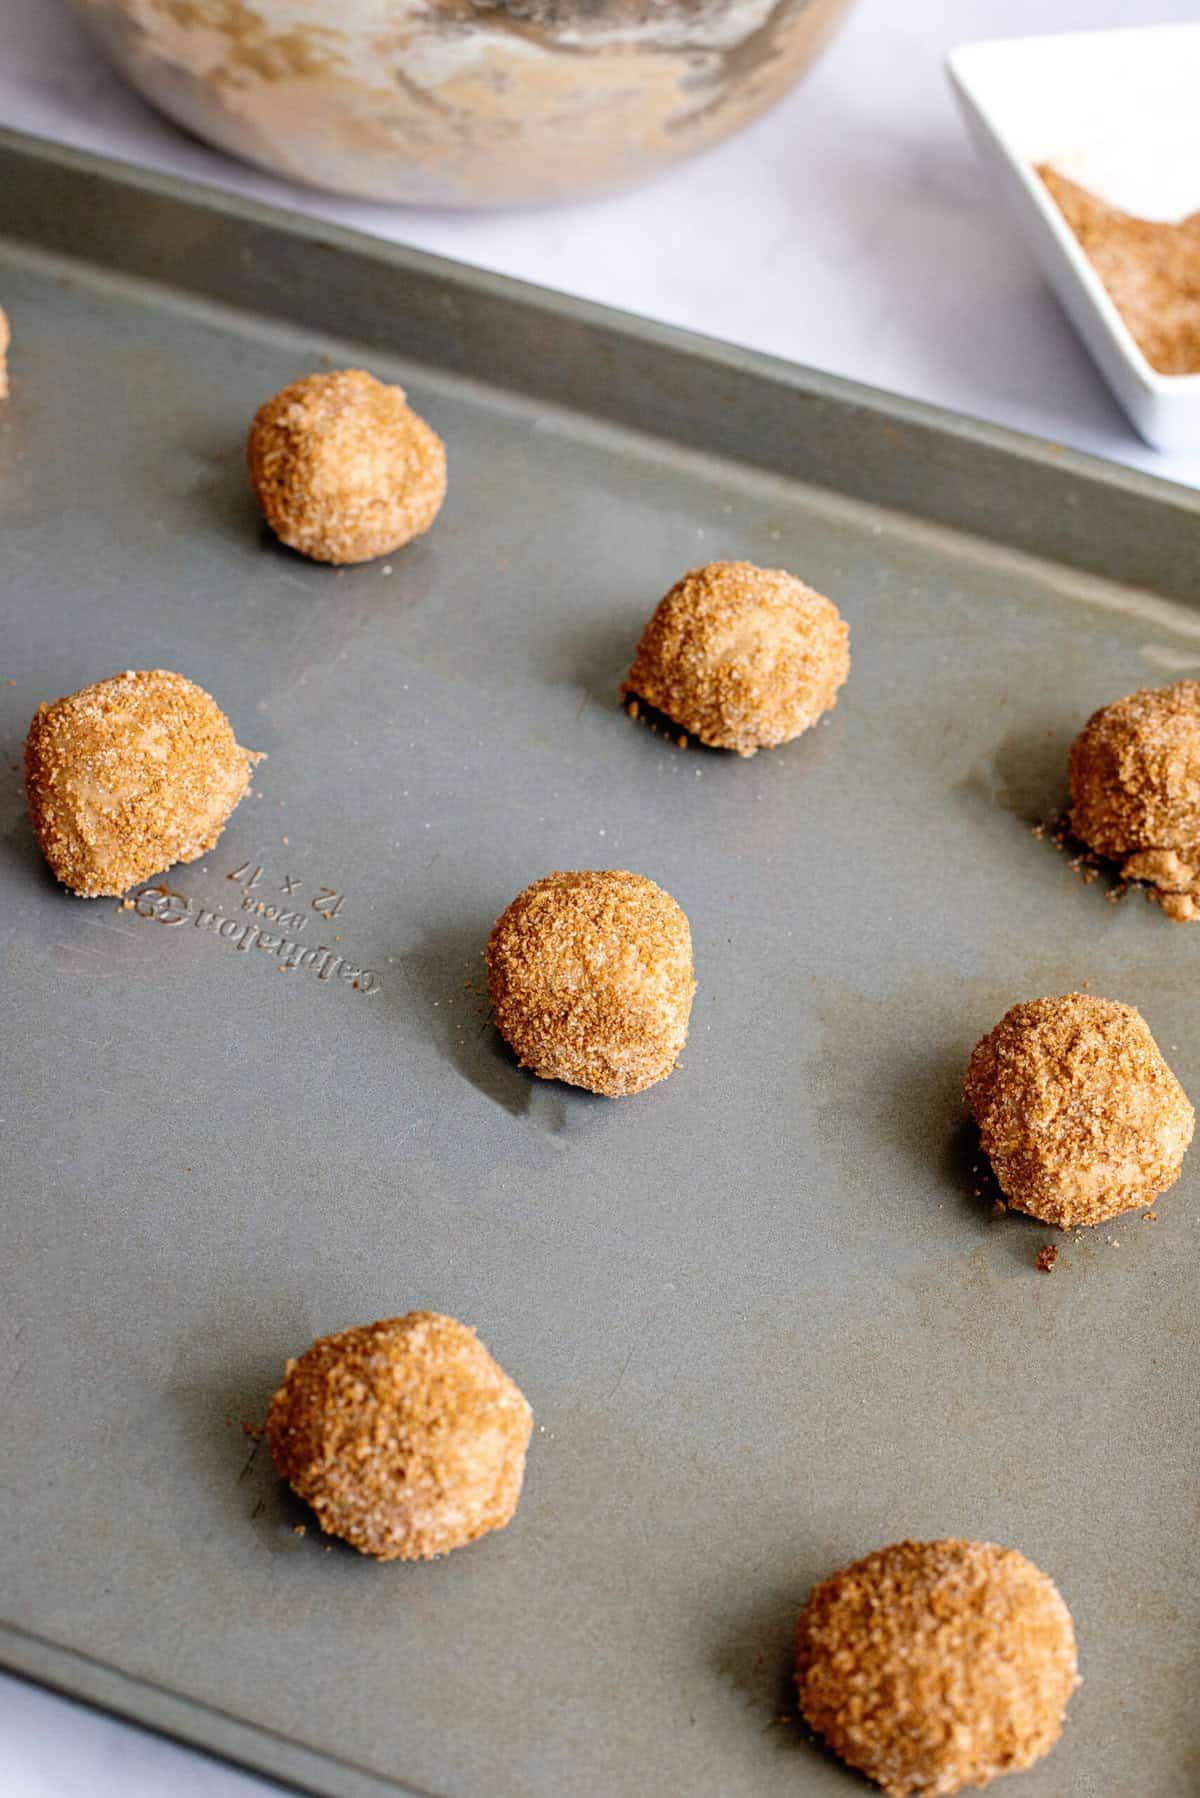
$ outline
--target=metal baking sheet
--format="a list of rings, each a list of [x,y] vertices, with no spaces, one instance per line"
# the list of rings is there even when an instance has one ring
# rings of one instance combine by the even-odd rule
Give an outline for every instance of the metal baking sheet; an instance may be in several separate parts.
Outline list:
[[[1200,1096],[1200,935],[1085,883],[1028,825],[1061,804],[1066,743],[1097,703],[1200,666],[1197,496],[982,426],[175,184],[8,137],[0,146],[0,298],[12,317],[14,391],[0,422],[2,637],[5,1135],[2,1655],[5,1664],[318,1793],[831,1795],[858,1784],[804,1736],[789,1707],[790,1632],[811,1581],[902,1535],[965,1534],[1017,1545],[1058,1579],[1077,1620],[1084,1676],[1061,1747],[1019,1783],[1027,1798],[1177,1797],[1197,1784],[1195,1498],[1197,1155],[1158,1210],[1067,1240],[1051,1278],[1033,1271],[1041,1226],[992,1214],[958,1096],[968,1051],[1013,1000],[1083,986],[1141,1005],[1185,1087]],[[417,1305],[469,1319],[530,1397],[537,1418],[523,1503],[510,1529],[435,1565],[381,1567],[320,1539],[250,1438],[287,1357],[318,1334]],[[266,761],[215,851],[132,911],[60,892],[31,841],[14,764],[34,705],[122,667],[159,664],[204,683]],[[481,1005],[481,949],[494,916],[533,877],[576,866],[629,866],[663,883],[690,915],[700,984],[682,1068],[648,1095],[615,1103],[528,1078],[500,1046]],[[677,748],[622,716],[616,690],[649,609],[682,568],[724,554],[790,567],[834,598],[852,623],[853,674],[833,716],[796,745],[751,760]],[[401,380],[450,445],[451,496],[433,534],[389,561],[335,573],[282,552],[259,527],[242,468],[245,427],[260,399],[327,358]],[[344,958],[330,977],[240,940],[243,901],[294,910],[293,938]]]

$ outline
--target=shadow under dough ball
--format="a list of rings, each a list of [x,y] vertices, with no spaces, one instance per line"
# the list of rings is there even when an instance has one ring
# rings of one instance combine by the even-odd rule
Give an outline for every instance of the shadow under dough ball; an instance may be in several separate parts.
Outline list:
[[[1104,998],[1076,993],[1015,1005],[972,1052],[963,1093],[1008,1204],[1060,1228],[1095,1224],[1151,1202],[1177,1180],[1194,1128],[1194,1111],[1137,1008]]]
[[[1023,1770],[1049,1751],[1060,1737],[1065,1710],[1078,1681],[1075,1637],[1070,1613],[1053,1582],[1017,1551],[968,1540],[895,1543],[866,1557],[815,1586],[802,1612],[797,1633],[796,1674],[799,1708],[807,1722],[843,1760],[875,1781],[890,1798],[954,1794],[968,1787],[983,1787],[996,1775]]]
[[[1072,831],[1099,855],[1121,861],[1124,878],[1148,882],[1163,909],[1178,922],[1200,920],[1200,681],[1181,681],[1161,688],[1140,690],[1094,713],[1071,747],[1068,764],[1072,806],[1070,819]]]
[[[508,1525],[518,1505],[533,1417],[523,1394],[468,1327],[442,1314],[414,1312],[318,1339],[299,1359],[290,1361],[267,1416],[266,1437],[277,1471],[312,1508],[322,1529],[381,1561],[431,1559]]]
[[[156,670],[119,674],[38,708],[25,744],[25,786],[33,830],[57,879],[81,897],[115,896],[178,862],[190,862],[214,847],[226,821],[248,789],[255,755],[238,746],[228,720],[208,693],[175,672]]]
[[[407,405],[404,391],[357,369],[306,376],[282,390],[258,409],[249,432],[247,451],[251,480],[264,517],[280,541],[311,559],[332,564],[353,564],[391,553],[428,530],[440,510],[446,491],[445,445],[428,424]]]
[[[486,949],[488,981],[497,1026],[521,1062],[541,1078],[556,1079],[608,1096],[634,1095],[669,1075],[685,1043],[695,985],[689,924],[677,902],[648,879],[624,870],[556,872],[526,888],[507,908],[493,928]]]
[[[849,630],[833,603],[785,571],[760,568],[748,562],[715,562],[689,572],[663,597],[642,637],[632,668],[621,690],[623,697],[642,700],[708,746],[733,750],[744,758],[799,736],[835,705],[837,693],[850,671]]]

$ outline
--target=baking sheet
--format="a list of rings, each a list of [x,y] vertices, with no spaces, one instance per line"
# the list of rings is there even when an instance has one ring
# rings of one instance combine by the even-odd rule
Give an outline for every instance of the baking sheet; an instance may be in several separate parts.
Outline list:
[[[215,851],[132,911],[60,892],[31,841],[14,765],[0,812],[6,1151],[0,1658],[8,1665],[323,1794],[840,1793],[861,1784],[809,1741],[791,1713],[787,1675],[794,1615],[815,1578],[901,1535],[965,1534],[1015,1544],[1055,1576],[1076,1615],[1084,1677],[1060,1748],[1020,1782],[1028,1798],[1174,1797],[1197,1786],[1195,1166],[1155,1210],[1065,1241],[1053,1276],[1034,1273],[1041,1226],[992,1214],[958,1096],[970,1047],[1014,1000],[1081,986],[1139,1004],[1187,1090],[1200,1095],[1199,937],[1132,899],[1112,907],[1028,827],[1061,804],[1066,744],[1090,709],[1134,687],[1200,669],[1195,496],[859,390],[324,231],[162,181],[7,139],[0,146],[0,297],[14,324],[14,394],[0,418],[0,730],[13,766],[35,704],[123,667],[174,667],[212,690],[264,764]],[[529,1396],[537,1417],[524,1498],[510,1529],[431,1566],[377,1566],[318,1536],[250,1437],[288,1356],[318,1334],[418,1305],[468,1319]],[[681,1070],[647,1095],[617,1103],[528,1079],[486,1024],[480,953],[492,920],[522,885],[555,867],[630,866],[666,886],[692,920],[699,988]],[[853,673],[833,716],[799,743],[750,761],[673,746],[623,717],[616,691],[648,611],[682,568],[724,554],[792,568],[835,599],[852,624]],[[334,573],[282,552],[259,527],[242,471],[245,425],[260,398],[327,359],[399,379],[450,445],[451,496],[433,534],[386,562]],[[370,983],[239,943],[243,901],[290,908],[292,941],[332,948]],[[603,418],[571,406],[601,387]]]

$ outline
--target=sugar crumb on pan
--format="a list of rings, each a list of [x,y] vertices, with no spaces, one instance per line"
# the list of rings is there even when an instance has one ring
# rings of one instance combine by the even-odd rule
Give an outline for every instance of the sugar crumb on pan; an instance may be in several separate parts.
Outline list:
[[[649,879],[625,870],[558,871],[530,885],[510,903],[492,930],[486,949],[488,984],[497,1026],[521,1062],[541,1078],[558,1079],[611,1097],[635,1094],[671,1074],[686,1040],[695,985],[689,920],[675,901]]]
[[[1149,1203],[1177,1180],[1194,1127],[1194,1109],[1161,1054],[1144,1019],[1134,1006],[1079,992],[1015,1005],[973,1049],[963,1092],[1008,1205],[1063,1228],[1095,1224]]]
[[[517,1509],[533,1417],[523,1394],[468,1327],[450,1317],[430,1312],[413,1312],[317,1339],[298,1359],[289,1361],[268,1413],[265,1434],[277,1471],[311,1507],[323,1529],[381,1561],[431,1559],[506,1526]]]
[[[833,603],[787,572],[735,561],[711,563],[687,573],[662,599],[643,634],[621,693],[631,717],[638,717],[639,705],[648,705],[707,746],[732,750],[744,757],[797,737],[833,706],[850,667],[848,628]]]
[[[1017,1551],[986,1543],[946,1539],[892,1544],[845,1568],[814,1587],[800,1616],[795,1644],[798,1705],[805,1720],[843,1760],[872,1779],[891,1798],[941,1798],[1030,1766],[1056,1745],[1069,1700],[1078,1683],[1076,1642],[1070,1613],[1052,1580]]]
[[[382,383],[365,371],[352,369],[306,376],[283,389],[258,409],[249,432],[247,455],[251,481],[265,519],[280,541],[311,559],[332,564],[355,564],[390,553],[429,529],[441,507],[446,492],[446,453],[441,438],[407,403],[402,388]]]
[[[121,896],[133,885],[179,862],[193,861],[215,845],[228,818],[248,790],[256,755],[238,746],[227,717],[207,692],[178,674],[162,669],[119,674],[37,708],[25,745],[25,787],[32,828],[57,879],[81,897]]]

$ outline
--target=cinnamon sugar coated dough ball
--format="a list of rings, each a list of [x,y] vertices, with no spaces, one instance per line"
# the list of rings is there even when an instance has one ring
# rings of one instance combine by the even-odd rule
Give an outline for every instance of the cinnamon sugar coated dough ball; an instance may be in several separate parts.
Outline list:
[[[1180,921],[1200,920],[1200,682],[1185,680],[1157,689],[1140,690],[1096,712],[1072,745],[1069,758],[1072,830],[1099,855],[1122,860],[1125,877],[1149,882],[1165,912]]]
[[[290,1360],[267,1417],[266,1437],[277,1471],[312,1508],[322,1529],[381,1561],[431,1559],[508,1525],[518,1505],[533,1418],[528,1402],[470,1329],[448,1316],[418,1311],[318,1339],[298,1360]]]
[[[56,877],[74,893],[86,897],[123,894],[135,884],[179,862],[191,862],[214,846],[228,818],[248,789],[255,756],[238,745],[228,720],[208,692],[174,672],[156,670],[118,674],[37,709],[25,745],[25,786],[33,830]]]
[[[446,491],[446,453],[441,439],[406,403],[404,391],[357,369],[306,376],[282,390],[257,411],[249,434],[248,459],[251,478],[264,518],[283,543],[314,560],[337,564],[360,563],[392,552],[428,530],[440,510]]]
[[[988,1785],[997,1775],[1023,1770],[1049,1751],[1060,1737],[1066,1706],[1078,1682],[1076,1646],[1071,1616],[1052,1580],[1016,1551],[959,1539],[889,1545],[816,1585],[801,1614],[797,1635],[796,1676],[800,1709],[806,1721],[843,1760],[875,1781],[890,1798],[951,1794]]]
[[[685,1044],[695,985],[690,930],[686,916],[673,899],[650,880],[626,871],[554,872],[526,888],[507,908],[494,927],[486,948],[488,982],[497,1026],[523,1065],[542,1078],[557,1079],[609,1096],[633,1095],[668,1076]]]
[[[1175,1182],[1194,1130],[1194,1110],[1162,1056],[1144,1019],[1134,1007],[1104,998],[1076,993],[1015,1005],[973,1051],[966,1075],[964,1095],[1008,1204],[1061,1228],[1094,1224],[1150,1202]]]
[[[747,562],[715,562],[687,573],[662,599],[642,638],[621,695],[644,701],[709,746],[730,749],[745,757],[799,736],[832,707],[850,669],[849,630],[834,604],[785,571],[760,568]]]

